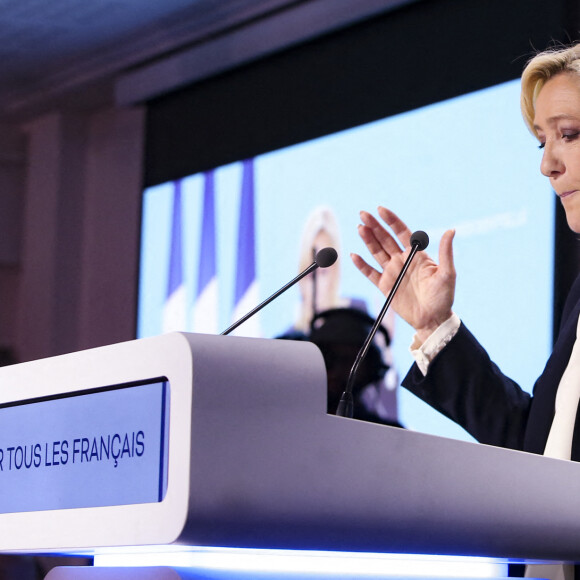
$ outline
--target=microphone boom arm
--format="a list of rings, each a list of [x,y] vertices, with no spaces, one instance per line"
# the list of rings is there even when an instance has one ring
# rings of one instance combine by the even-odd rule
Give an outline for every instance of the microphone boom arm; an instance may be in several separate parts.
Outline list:
[[[230,333],[256,313],[304,277],[320,267],[325,268],[334,264],[338,256],[336,250],[331,247],[326,247],[317,252],[314,262],[292,280],[248,313],[234,323],[227,329],[219,334],[226,335]]]
[[[411,239],[412,244],[410,252],[375,322],[357,355],[350,372],[345,390],[342,395],[335,415],[352,418],[353,416],[353,397],[352,392],[354,384],[354,380],[359,367],[367,353],[374,337],[411,263],[417,252],[424,249],[428,243],[428,236],[423,232],[415,232]]]
[[[260,310],[304,277],[319,267],[319,265],[314,261],[311,265],[283,287],[269,297],[225,330],[220,333],[222,335],[227,335]]]

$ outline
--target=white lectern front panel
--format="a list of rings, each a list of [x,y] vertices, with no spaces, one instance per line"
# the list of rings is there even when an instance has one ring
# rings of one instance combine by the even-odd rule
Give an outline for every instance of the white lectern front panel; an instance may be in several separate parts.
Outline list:
[[[326,414],[326,374],[321,353],[312,343],[173,333],[0,369],[0,551],[93,551],[100,548],[175,544],[179,546],[462,555],[523,559],[580,560],[580,464],[438,437]]]

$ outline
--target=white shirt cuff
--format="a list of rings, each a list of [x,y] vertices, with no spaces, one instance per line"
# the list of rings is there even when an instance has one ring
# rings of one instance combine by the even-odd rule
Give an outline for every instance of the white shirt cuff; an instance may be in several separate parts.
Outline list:
[[[423,375],[426,376],[429,365],[433,360],[451,340],[457,332],[460,326],[461,322],[458,316],[453,313],[450,318],[444,322],[421,344],[416,334],[410,347],[410,351]]]

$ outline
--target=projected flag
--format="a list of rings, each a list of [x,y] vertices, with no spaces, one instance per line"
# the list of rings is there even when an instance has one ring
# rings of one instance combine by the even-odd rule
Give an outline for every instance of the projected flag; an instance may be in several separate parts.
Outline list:
[[[237,249],[238,253],[237,260],[233,321],[237,320],[258,304],[258,291],[256,275],[255,252],[254,171],[253,159],[248,159],[243,162],[242,186]],[[261,335],[258,315],[255,315],[235,330],[232,334],[260,337]]]
[[[177,330],[186,330],[186,293],[183,275],[182,250],[182,208],[181,181],[174,181],[170,251],[169,266],[166,299],[163,309],[163,322],[162,327],[164,333]]]
[[[216,264],[215,204],[215,191],[214,174],[213,170],[205,173],[204,178],[203,211],[197,287],[192,316],[192,327],[194,332],[213,334],[218,334],[218,290]]]

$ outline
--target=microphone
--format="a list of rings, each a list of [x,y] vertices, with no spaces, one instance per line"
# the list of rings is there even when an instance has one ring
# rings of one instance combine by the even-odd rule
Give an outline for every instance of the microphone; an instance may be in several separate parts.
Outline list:
[[[374,337],[406,273],[416,253],[423,250],[428,246],[429,238],[425,232],[420,230],[415,232],[411,236],[411,251],[404,264],[375,322],[357,355],[350,372],[345,390],[342,395],[336,413],[337,416],[353,418],[353,397],[352,393],[355,377],[359,367],[367,353]]]
[[[312,303],[311,305],[312,315],[311,319],[315,317],[317,313],[317,272],[315,269],[312,273],[312,293],[311,297]],[[317,258],[316,257],[316,253],[313,248],[312,255],[313,253],[313,259]]]
[[[318,251],[314,259],[313,263],[292,280],[268,298],[221,333],[221,335],[226,335],[230,333],[243,323],[284,292],[304,277],[320,267],[325,268],[331,266],[336,262],[338,255],[335,249],[331,247],[327,247]]]

